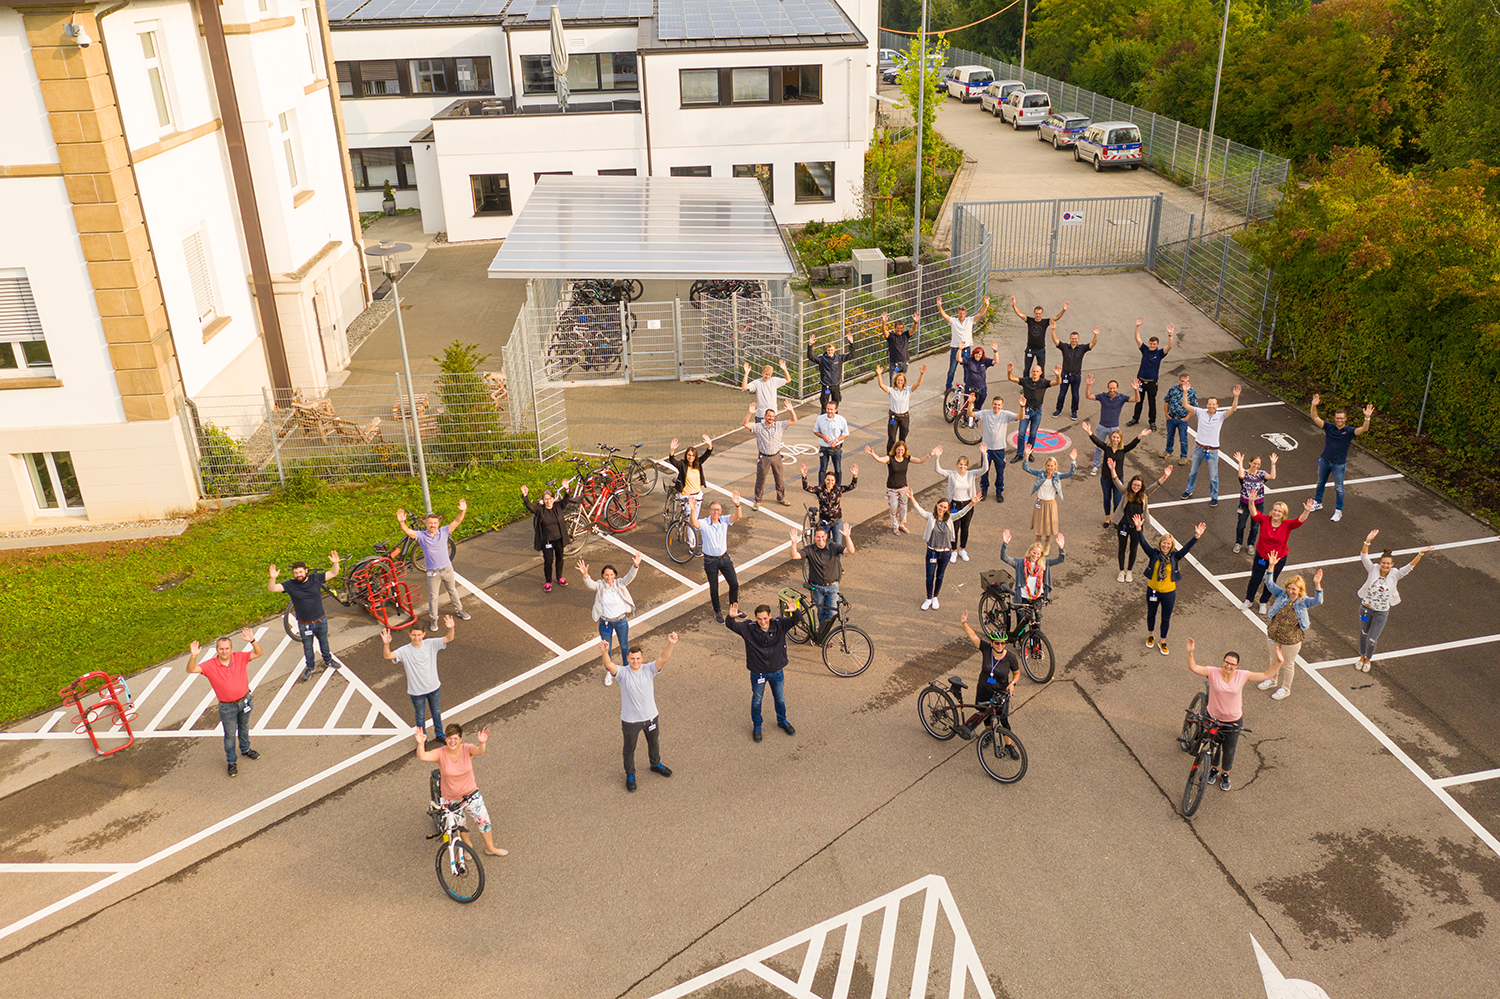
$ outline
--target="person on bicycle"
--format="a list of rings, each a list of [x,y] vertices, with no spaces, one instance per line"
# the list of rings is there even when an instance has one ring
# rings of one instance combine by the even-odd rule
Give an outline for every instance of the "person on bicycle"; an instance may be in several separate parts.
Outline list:
[[[897,441],[905,441],[909,431],[911,393],[921,387],[927,367],[924,363],[920,368],[916,383],[908,387],[905,371],[895,372],[889,387],[882,378],[884,370],[881,366],[876,365],[876,382],[881,391],[886,392],[889,398],[888,442],[887,447],[888,454]]]
[[[817,623],[815,639],[825,624],[837,615],[838,587],[841,576],[841,557],[845,550],[853,551],[852,546],[847,545],[852,526],[847,523],[842,523],[843,544],[831,540],[828,528],[820,524],[814,529],[812,546],[799,552],[798,545],[801,540],[801,531],[790,530],[792,560],[805,559],[808,570],[808,583],[814,605],[817,609]]]
[[[1273,670],[1254,674],[1240,667],[1240,657],[1237,651],[1226,652],[1218,669],[1200,666],[1195,661],[1195,640],[1190,637],[1186,640],[1187,662],[1190,670],[1208,681],[1208,714],[1220,727],[1222,749],[1219,768],[1211,769],[1207,779],[1211,784],[1217,776],[1220,789],[1228,792],[1231,788],[1230,771],[1232,767],[1243,717],[1242,692],[1247,683],[1258,683],[1275,674]]]
[[[856,489],[858,476],[857,464],[851,465],[851,479],[847,485],[840,485],[836,473],[832,471],[822,475],[822,485],[814,487],[808,484],[807,467],[804,463],[800,468],[803,489],[817,498],[819,507],[819,526],[827,527],[833,537],[843,537],[850,553],[855,551],[849,531],[845,530],[841,506],[841,496]]]
[[[705,573],[716,621],[723,623],[719,593],[719,577],[721,572],[728,585],[729,601],[732,607],[738,603],[738,581],[732,558],[727,551],[727,528],[743,519],[739,492],[731,492],[734,509],[734,516],[725,516],[722,504],[716,501],[710,505],[708,516],[694,522],[700,533]]]
[[[1147,648],[1157,645],[1162,655],[1168,655],[1166,640],[1175,603],[1177,585],[1181,580],[1180,561],[1185,558],[1206,530],[1206,523],[1196,524],[1193,538],[1180,548],[1171,534],[1163,534],[1155,547],[1147,544],[1142,533],[1144,518],[1138,514],[1132,518],[1132,532],[1147,560],[1146,573],[1147,585],[1147,615],[1148,635],[1145,643]],[[1161,613],[1161,641],[1156,642],[1155,627],[1158,608]]]
[[[913,312],[910,329],[898,318],[893,327],[890,323],[888,313],[882,313],[881,318],[882,335],[887,343],[889,367],[893,375],[905,372],[909,367],[909,343],[912,336],[916,335],[920,319],[919,314]]]
[[[242,639],[251,646],[249,652],[234,652],[232,639],[220,636],[215,643],[215,656],[199,661],[200,644],[195,640],[190,643],[190,656],[185,668],[188,673],[200,673],[208,680],[219,703],[219,715],[223,731],[223,741],[228,777],[237,777],[236,736],[239,754],[251,760],[258,760],[261,754],[251,747],[249,735],[249,717],[254,705],[247,670],[249,663],[265,653],[251,629],[246,627],[241,630]]]
[[[587,562],[581,558],[575,563],[587,587],[595,592],[591,616],[598,626],[599,637],[606,646],[606,655],[610,651],[614,638],[618,638],[623,657],[629,653],[629,615],[635,612],[635,603],[628,590],[628,585],[635,577],[644,555],[638,552],[633,557],[632,567],[622,579],[613,565],[605,565],[601,572],[601,579],[596,582],[589,575]],[[605,685],[611,685],[613,674],[606,672]]]
[[[712,440],[706,433],[701,438],[704,445],[701,451],[695,446],[688,447],[680,460],[676,455],[679,438],[672,438],[666,459],[676,471],[677,477],[670,489],[681,499],[686,517],[690,522],[697,519],[698,508],[702,500],[706,481],[703,476],[702,465],[713,455]]]
[[[1012,539],[1011,532],[1007,529],[1002,531],[1001,560],[1012,567],[1016,583],[1014,592],[1017,602],[1033,603],[1038,600],[1049,600],[1052,590],[1051,567],[1065,560],[1065,535],[1057,534],[1059,553],[1055,558],[1047,558],[1041,542],[1034,542],[1021,558],[1008,556],[1008,546]]]
[[[784,695],[784,670],[788,662],[787,635],[803,614],[802,608],[791,608],[791,613],[773,618],[771,608],[763,604],[755,608],[753,622],[740,618],[737,600],[729,605],[730,617],[724,622],[727,628],[740,636],[744,642],[747,668],[750,673],[752,689],[751,709],[752,737],[755,742],[762,742],[762,716],[761,709],[765,688],[770,686],[778,726],[789,735],[795,735],[795,730],[788,720]]]
[[[529,501],[529,486],[522,484],[520,490],[523,506],[533,515],[534,549],[542,553],[544,564],[544,592],[552,592],[555,569],[558,586],[567,586],[564,575],[563,550],[571,542],[566,513],[568,505],[577,501],[568,494],[566,481],[558,494],[549,489],[544,490],[539,504]]]
[[[671,632],[667,637],[667,647],[656,660],[646,663],[640,647],[631,648],[621,642],[625,661],[623,666],[612,662],[609,642],[601,639],[599,644],[607,676],[618,679],[621,698],[621,723],[623,739],[623,761],[626,774],[626,790],[636,792],[635,751],[639,736],[644,732],[646,737],[650,770],[664,777],[670,777],[673,771],[662,763],[659,742],[659,715],[654,698],[654,679],[668,663],[679,640],[678,632]]]
[[[466,499],[459,498],[457,517],[445,527],[441,523],[441,518],[436,512],[428,512],[425,518],[425,531],[419,532],[408,527],[405,509],[396,510],[397,521],[404,534],[418,543],[423,553],[429,596],[430,630],[436,631],[438,627],[439,591],[446,585],[453,615],[467,622],[471,616],[464,611],[448,549],[450,535],[457,530],[465,518],[467,509]]]
[[[442,637],[428,637],[420,624],[414,624],[409,633],[409,644],[393,651],[390,645],[393,633],[387,628],[381,628],[382,654],[385,660],[398,662],[405,672],[409,696],[413,705],[416,728],[425,731],[426,715],[430,710],[433,721],[433,739],[441,741],[443,734],[440,700],[440,682],[437,664],[438,653],[452,643],[455,637],[455,624],[452,615],[445,615],[444,620],[447,630]]]
[[[851,331],[844,335],[848,345],[843,353],[836,353],[837,337],[831,340],[820,353],[814,350],[817,335],[809,335],[807,357],[817,368],[820,376],[820,406],[826,406],[827,402],[841,403],[841,384],[845,364],[855,356],[855,334]]]
[[[296,618],[305,656],[305,668],[299,678],[299,682],[308,680],[314,672],[314,638],[320,646],[324,668],[338,669],[341,665],[332,655],[328,639],[327,619],[322,600],[322,588],[325,582],[340,576],[340,557],[336,551],[330,551],[329,556],[331,568],[328,572],[310,571],[304,561],[292,562],[292,579],[283,583],[278,581],[279,570],[274,563],[269,566],[268,591],[274,593],[286,592],[289,597]]]
[[[754,393],[756,400],[756,412],[763,412],[768,409],[775,411],[781,407],[777,391],[790,382],[790,373],[784,359],[779,362],[784,377],[775,377],[775,370],[770,363],[763,366],[760,378],[752,381],[750,377],[751,364],[744,361],[744,376],[741,390]]]
[[[472,759],[485,754],[490,733],[488,726],[479,730],[476,744],[463,743],[463,725],[451,722],[444,731],[444,746],[430,750],[426,749],[424,729],[415,729],[413,734],[417,743],[416,756],[420,761],[438,764],[440,775],[440,805],[447,806],[463,801],[465,811],[474,820],[484,841],[486,855],[505,857],[509,851],[494,846],[492,822],[474,776]],[[472,842],[466,828],[459,833],[464,843],[472,849]]]
[[[988,395],[987,384],[987,369],[996,363],[995,358],[998,354],[998,343],[991,342],[991,354],[987,355],[982,347],[965,348],[961,351],[960,362],[963,368],[963,390],[967,400],[958,408],[963,417],[972,420],[977,412],[981,410]]]
[[[996,703],[996,712],[986,720],[986,726],[993,726],[997,718],[1002,729],[1009,730],[1008,714],[1010,699],[1021,672],[1020,661],[1010,648],[1001,643],[998,656],[992,641],[981,636],[968,624],[969,612],[966,608],[961,615],[961,625],[970,642],[982,653],[981,669],[975,693],[975,704]],[[966,740],[974,736],[969,724],[960,724],[954,728]],[[1009,738],[1004,738],[1012,759],[1020,759],[1019,753]]]

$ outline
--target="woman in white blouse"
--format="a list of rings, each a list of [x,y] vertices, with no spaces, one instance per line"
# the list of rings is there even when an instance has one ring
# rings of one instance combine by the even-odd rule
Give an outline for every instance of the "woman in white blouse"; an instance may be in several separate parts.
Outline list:
[[[1377,564],[1369,555],[1369,547],[1379,533],[1378,529],[1369,532],[1361,548],[1361,562],[1367,573],[1367,579],[1357,592],[1361,602],[1360,657],[1354,668],[1369,673],[1379,637],[1387,621],[1389,610],[1400,602],[1398,582],[1416,566],[1432,546],[1422,549],[1407,566],[1395,570],[1393,552],[1389,549],[1383,550]]]
[[[988,468],[986,456],[982,451],[978,468],[971,469],[967,457],[959,457],[954,471],[944,471],[940,459],[944,449],[939,445],[932,449],[936,471],[947,479],[947,498],[953,508],[967,507],[961,516],[955,515],[953,529],[955,550],[950,557],[950,561],[969,560],[966,549],[975,498],[978,494],[978,481]]]

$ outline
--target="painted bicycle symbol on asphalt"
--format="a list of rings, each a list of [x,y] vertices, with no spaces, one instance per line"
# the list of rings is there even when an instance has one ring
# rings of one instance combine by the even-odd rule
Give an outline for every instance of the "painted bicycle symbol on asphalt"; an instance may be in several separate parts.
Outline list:
[[[820,450],[818,445],[801,443],[799,444],[783,444],[780,454],[784,465],[796,465],[804,458],[817,456]]]

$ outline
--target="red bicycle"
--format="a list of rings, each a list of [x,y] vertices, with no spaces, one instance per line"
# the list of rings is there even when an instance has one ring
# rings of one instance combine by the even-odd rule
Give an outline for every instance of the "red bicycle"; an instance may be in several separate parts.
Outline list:
[[[588,534],[599,533],[601,528],[613,533],[621,533],[635,526],[638,507],[637,498],[626,476],[605,468],[589,469],[585,458],[574,458],[574,463],[578,470],[578,493],[568,517],[570,541],[564,552],[570,556],[581,550]]]

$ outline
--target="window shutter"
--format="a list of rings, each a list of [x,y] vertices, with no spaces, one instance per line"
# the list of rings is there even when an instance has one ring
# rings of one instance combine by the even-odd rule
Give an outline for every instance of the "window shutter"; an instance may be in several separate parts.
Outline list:
[[[206,251],[201,230],[190,234],[183,240],[183,247],[191,284],[200,323],[215,315],[215,307]]]
[[[28,279],[23,277],[0,277],[0,339],[9,342],[40,341],[44,339],[42,327]]]

